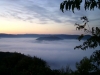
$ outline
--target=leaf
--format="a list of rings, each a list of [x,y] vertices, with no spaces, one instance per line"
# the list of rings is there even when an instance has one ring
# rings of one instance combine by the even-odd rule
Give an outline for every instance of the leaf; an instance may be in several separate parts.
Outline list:
[[[71,9],[71,5],[72,5],[70,1],[69,3],[69,11]]]
[[[82,33],[78,38],[79,42],[84,36]]]
[[[92,34],[94,34],[94,27],[92,27]]]
[[[74,10],[75,6],[73,3],[72,7],[72,11],[74,14]]]
[[[63,13],[64,11],[64,6],[62,2],[60,5],[60,8]]]
[[[66,10],[68,10],[68,4],[67,2],[65,6]]]

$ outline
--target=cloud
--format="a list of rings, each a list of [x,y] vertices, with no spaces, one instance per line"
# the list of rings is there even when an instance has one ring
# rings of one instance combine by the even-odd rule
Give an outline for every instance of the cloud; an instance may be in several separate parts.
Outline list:
[[[92,16],[91,15],[89,10],[89,12],[84,10],[83,5],[80,11],[75,10],[75,14],[73,13],[71,12],[73,11],[67,11],[64,13],[61,12],[59,8],[59,6],[62,1],[63,0],[49,0],[51,1],[47,0],[3,0],[1,1],[0,2],[0,6],[1,4],[0,11],[3,11],[1,12],[0,12],[0,16],[5,17],[13,17],[13,18],[25,21],[34,22],[35,22],[37,19],[38,23],[42,24],[46,24],[52,21],[56,23],[70,23],[72,24],[79,20],[80,17],[86,15],[88,17]],[[99,12],[96,8],[96,11],[92,13],[97,13],[99,14],[100,12],[100,10]],[[97,10],[98,12],[96,12]]]
[[[48,2],[48,0],[44,0],[44,1],[39,0],[39,3],[37,0],[37,2],[29,0],[25,1],[27,0],[17,0],[19,1],[13,0],[4,0],[4,4],[5,6],[2,6],[4,10],[4,7],[6,7],[5,11],[3,11],[7,13],[3,14],[1,12],[2,15],[8,17],[12,16],[12,17],[26,21],[30,21],[31,19],[31,21],[35,19],[39,19],[39,21],[43,22],[44,20],[46,24],[48,21],[53,21],[57,23],[63,23],[64,21],[65,20],[60,18],[62,15],[64,18],[65,14],[64,16],[63,14],[59,9],[59,7],[56,7],[59,5],[59,4],[57,5],[57,3],[58,2],[53,1],[53,0]],[[55,8],[56,9],[53,9],[53,5]],[[55,3],[56,3],[57,6],[56,6],[55,7]],[[6,6],[10,5],[9,7]],[[58,10],[60,11],[56,11],[57,10]],[[60,15],[59,13],[60,12]]]

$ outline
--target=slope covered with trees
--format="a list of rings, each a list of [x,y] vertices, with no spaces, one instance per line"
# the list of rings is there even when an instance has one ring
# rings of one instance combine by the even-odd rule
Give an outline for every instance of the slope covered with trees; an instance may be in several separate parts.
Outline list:
[[[91,58],[84,57],[81,61],[76,63],[76,69],[75,71],[71,70],[70,66],[66,66],[66,68],[62,68],[58,70],[54,70],[50,69],[51,68],[47,65],[46,61],[43,60],[34,56],[34,57],[27,56],[23,54],[19,53],[2,52],[0,52],[0,75],[99,75],[100,73],[100,59],[99,61],[100,55],[99,56],[100,52],[100,49],[98,52],[98,50],[94,52],[90,57]]]
[[[51,75],[52,71],[51,70],[45,61],[41,59],[40,58],[27,56],[23,54],[17,53],[2,52],[0,52],[0,75],[34,75],[32,74],[39,75]]]

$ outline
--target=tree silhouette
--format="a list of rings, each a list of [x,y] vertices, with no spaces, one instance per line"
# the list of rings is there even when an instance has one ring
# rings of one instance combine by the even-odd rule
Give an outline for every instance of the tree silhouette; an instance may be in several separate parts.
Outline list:
[[[79,48],[83,50],[85,50],[89,48],[93,48],[93,49],[97,47],[98,46],[100,46],[100,28],[98,27],[93,27],[90,29],[91,28],[88,29],[84,26],[88,25],[89,20],[88,19],[86,16],[85,16],[81,17],[81,20],[83,20],[84,24],[85,25],[82,25],[75,23],[76,27],[77,25],[76,29],[80,30],[84,30],[84,32],[88,33],[92,36],[86,40],[83,44],[75,47],[74,49]],[[84,36],[84,34],[81,34],[78,38],[79,42]]]
[[[87,17],[85,16],[81,17],[81,20],[83,20],[84,24],[85,25],[82,25],[75,23],[76,27],[77,25],[76,30],[84,30],[84,32],[90,33],[91,37],[85,41],[82,45],[77,46],[73,49],[79,48],[77,49],[85,50],[89,48],[93,48],[93,49],[97,47],[98,46],[100,46],[100,28],[98,27],[93,27],[90,29],[91,28],[88,29],[85,27],[88,23],[89,21]],[[73,13],[74,13],[74,9],[76,8],[77,10],[81,10],[80,9],[82,2],[84,2],[84,9],[87,10],[93,10],[96,6],[96,8],[100,9],[100,0],[67,0],[63,1],[60,5],[60,8],[63,13],[65,11],[63,10],[68,10],[68,12],[71,8]],[[84,36],[84,34],[81,34],[78,38],[79,42]]]
[[[19,53],[4,52],[0,52],[0,75],[72,75],[73,72],[72,71],[70,67],[68,66],[66,66],[66,70],[64,72],[64,68],[61,72],[61,70],[55,70],[57,69],[53,70],[55,69],[52,70],[48,65],[46,62],[47,61],[45,61],[40,58],[34,57],[36,56],[33,57],[29,56]]]
[[[90,57],[90,59],[93,65],[94,69],[95,72],[99,74],[100,74],[100,50],[97,50],[94,52],[93,53]]]
[[[80,75],[90,75],[94,74],[95,75],[99,75],[100,73],[100,50],[95,50],[97,51],[94,51],[92,55],[91,54],[90,58],[85,57],[78,63],[77,61],[76,65],[76,69],[77,67],[76,73]]]
[[[100,0],[67,0],[63,1],[60,5],[60,8],[63,13],[65,8],[65,10],[71,10],[72,9],[73,14],[75,9],[80,10],[80,5],[81,7],[82,2],[84,2],[84,9],[87,10],[87,9],[90,10],[94,10],[94,8],[96,8],[100,9]]]
[[[100,27],[92,27],[91,30],[88,24],[89,21],[87,17],[85,16],[84,16],[79,19],[83,20],[83,23],[85,24],[81,25],[76,23],[75,22],[76,30],[84,30],[84,32],[88,33],[92,36],[86,40],[84,40],[86,41],[82,43],[84,44],[75,47],[74,49],[79,48],[77,49],[85,50],[89,48],[93,48],[93,49],[99,46],[100,48]],[[84,74],[89,75],[91,71],[92,75],[94,71],[94,75],[99,75],[100,73],[100,50],[98,50],[94,52],[93,53],[90,57],[90,59],[86,57],[83,58],[80,62],[81,63],[76,63],[76,69],[77,67],[76,75],[86,75]],[[60,5],[60,8],[63,13],[65,9],[66,10],[68,11],[72,9],[73,14],[74,12],[75,9],[80,10],[80,5],[81,7],[82,2],[84,2],[84,9],[87,10],[94,10],[95,7],[99,9],[100,9],[100,0],[67,0],[63,1]],[[78,38],[79,42],[84,36],[84,34],[81,34]],[[89,29],[85,27],[87,26],[85,25],[88,25]]]
[[[54,75],[52,74],[53,72],[52,71],[44,60],[41,59],[34,56],[34,57],[27,56],[23,54],[17,53],[2,52],[0,52],[0,59],[1,57],[0,62],[0,75],[52,75],[50,74]]]
[[[93,68],[92,69],[92,65],[90,59],[86,57],[85,57],[78,63],[76,63],[77,73],[81,75],[88,75],[89,73],[90,72],[91,72]]]

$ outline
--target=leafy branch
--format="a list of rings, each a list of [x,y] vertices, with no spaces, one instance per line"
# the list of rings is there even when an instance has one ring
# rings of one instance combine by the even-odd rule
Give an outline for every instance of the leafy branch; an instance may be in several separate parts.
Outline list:
[[[85,25],[82,25],[75,23],[76,27],[77,25],[76,30],[84,30],[84,32],[89,33],[90,33],[91,37],[85,41],[82,45],[76,46],[74,49],[78,48],[79,50],[79,48],[83,50],[85,50],[89,48],[97,48],[95,47],[100,46],[100,28],[98,27],[92,27],[91,31],[90,28],[88,29],[85,27],[87,24],[89,22],[87,17],[85,16],[81,17],[81,20],[83,20],[84,24]],[[79,42],[84,36],[84,34],[81,34],[78,38]]]
[[[80,10],[80,6],[82,2],[82,1],[86,1],[84,3],[84,9],[87,10],[87,9],[90,10],[94,10],[95,7],[99,9],[100,9],[100,0],[66,0],[64,1],[60,4],[60,8],[63,13],[65,8],[65,10],[71,10],[72,9],[73,14],[75,9]]]

